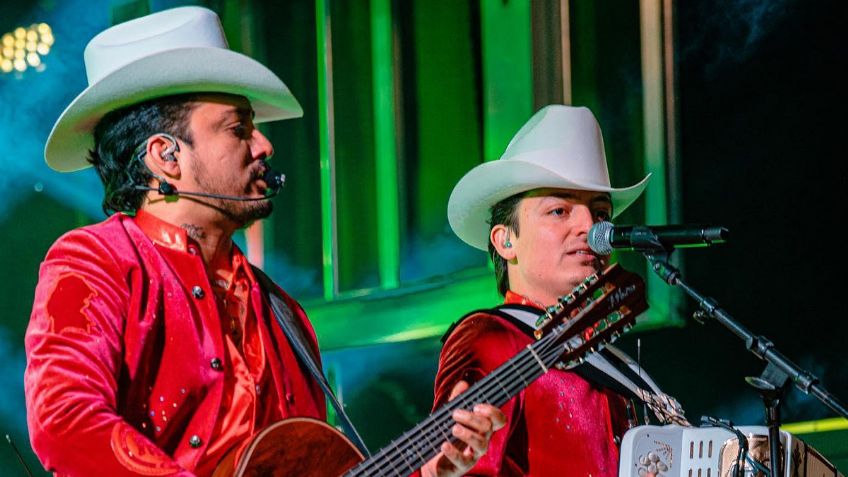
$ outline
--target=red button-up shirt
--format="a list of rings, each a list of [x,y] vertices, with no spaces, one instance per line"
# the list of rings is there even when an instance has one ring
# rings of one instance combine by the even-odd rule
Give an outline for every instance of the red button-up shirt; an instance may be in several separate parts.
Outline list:
[[[224,332],[225,353],[222,359],[224,380],[221,408],[205,454],[196,470],[197,475],[205,475],[213,473],[216,465],[232,447],[247,443],[248,438],[256,431],[279,420],[281,416],[277,407],[279,398],[274,391],[268,387],[269,374],[266,367],[266,356],[255,315],[252,310],[249,291],[257,283],[246,257],[237,247],[233,246],[230,255],[207,266],[210,283],[222,321],[221,325]],[[159,246],[194,255],[199,252],[199,245],[191,239],[183,228],[170,224],[142,211],[138,211],[135,222],[145,234]]]

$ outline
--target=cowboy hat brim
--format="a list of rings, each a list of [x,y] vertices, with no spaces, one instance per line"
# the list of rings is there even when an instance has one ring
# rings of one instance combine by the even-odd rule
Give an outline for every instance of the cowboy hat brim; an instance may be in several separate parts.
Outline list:
[[[50,167],[61,172],[71,172],[89,167],[86,157],[94,145],[92,132],[101,118],[111,111],[160,97],[189,93],[223,93],[244,96],[249,100],[255,112],[255,122],[259,123],[303,116],[302,108],[286,86],[271,70],[253,59],[234,51],[213,47],[191,47],[156,53],[130,63],[116,70],[85,89],[64,111],[52,129],[45,146],[45,160]]]
[[[448,217],[450,225],[458,237],[473,247],[484,251],[488,249],[490,225],[490,208],[500,201],[519,193],[542,188],[569,189],[608,192],[611,197],[614,215],[618,215],[634,202],[646,187],[651,174],[649,174],[638,183],[626,188],[618,188],[567,179],[551,169],[517,159],[487,162],[479,165],[467,173],[457,184],[451,194],[448,205]]]

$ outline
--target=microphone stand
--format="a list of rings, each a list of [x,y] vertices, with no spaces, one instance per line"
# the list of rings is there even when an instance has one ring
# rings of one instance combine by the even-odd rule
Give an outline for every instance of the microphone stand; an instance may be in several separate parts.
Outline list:
[[[789,360],[775,348],[773,343],[763,336],[756,336],[737,322],[711,298],[704,296],[684,281],[679,270],[668,262],[672,249],[664,247],[654,234],[642,234],[633,244],[634,249],[642,253],[650,264],[652,269],[669,285],[678,287],[697,302],[700,308],[694,315],[695,320],[702,324],[706,318],[713,318],[743,340],[747,349],[767,364],[760,377],[749,377],[745,380],[761,394],[766,410],[766,422],[769,432],[771,475],[775,477],[782,474],[781,467],[779,437],[780,416],[779,405],[790,381],[806,394],[811,394],[839,415],[848,418],[848,409],[818,383],[818,378]]]

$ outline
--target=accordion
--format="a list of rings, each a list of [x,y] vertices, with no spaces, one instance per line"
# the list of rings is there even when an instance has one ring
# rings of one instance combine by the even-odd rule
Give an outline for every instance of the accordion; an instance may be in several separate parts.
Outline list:
[[[737,429],[748,438],[747,460],[741,455],[737,436],[729,431],[718,427],[684,427],[676,425],[657,426],[647,425],[631,428],[624,436],[621,444],[619,477],[736,477],[738,466],[743,466],[743,476],[757,477],[764,476],[770,466],[770,452],[768,440],[768,428],[764,426],[742,426]],[[789,433],[780,431],[783,474],[779,477],[844,477],[840,472],[813,448]]]

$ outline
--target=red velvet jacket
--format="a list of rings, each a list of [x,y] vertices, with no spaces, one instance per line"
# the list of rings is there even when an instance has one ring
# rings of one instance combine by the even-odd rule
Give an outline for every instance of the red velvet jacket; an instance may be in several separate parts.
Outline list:
[[[26,343],[28,363],[24,379],[31,444],[46,468],[60,475],[79,476],[190,476],[204,453],[219,412],[222,394],[224,345],[218,310],[201,256],[155,245],[129,217],[118,214],[102,223],[68,232],[51,247],[41,267]],[[258,284],[249,290],[273,377],[273,389],[263,391],[277,394],[281,417],[304,416],[325,419],[324,396],[315,382],[301,369],[282,332],[278,328]],[[302,323],[317,354],[315,336],[302,308],[286,295],[288,304]]]
[[[605,389],[599,389],[574,373],[552,369],[501,407],[507,418],[506,426],[492,436],[487,452],[469,474],[483,476],[521,476],[614,477],[618,475],[618,450],[615,439],[621,438],[627,427],[625,399]],[[434,410],[445,403],[455,383],[462,378],[472,384],[523,350],[533,339],[505,319],[488,313],[475,313],[462,321],[453,331],[443,347],[436,379]],[[519,295],[510,294],[515,298],[511,303],[521,299]]]

